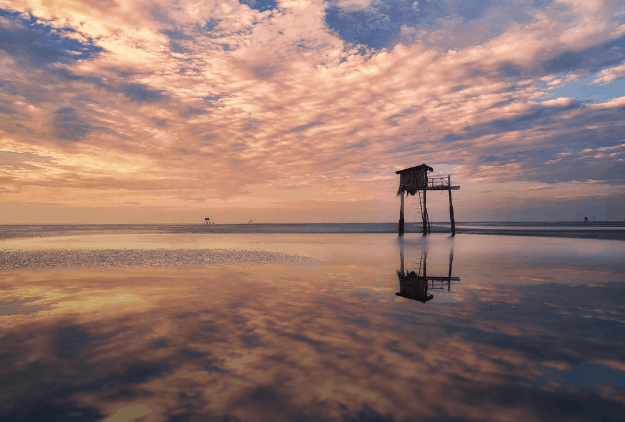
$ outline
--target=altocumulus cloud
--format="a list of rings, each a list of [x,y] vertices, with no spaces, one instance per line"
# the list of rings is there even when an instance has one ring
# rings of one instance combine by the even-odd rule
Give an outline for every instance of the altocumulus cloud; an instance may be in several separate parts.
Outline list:
[[[462,183],[525,182],[528,195],[542,195],[543,189],[530,189],[532,184],[567,183],[578,189],[593,180],[585,194],[591,199],[598,180],[613,198],[622,198],[624,119],[625,6],[619,1],[562,0],[526,3],[470,0],[452,1],[235,1],[78,2],[62,3],[21,0],[0,4],[0,150],[56,157],[48,171],[30,179],[19,176],[21,184],[45,185],[50,192],[81,180],[103,184],[97,195],[84,191],[84,204],[107,206],[130,201],[171,210],[211,206],[226,213],[245,196],[247,206],[265,210],[297,208],[307,198],[318,198],[320,207],[352,203],[372,208],[366,219],[386,218],[386,202],[377,192],[393,192],[393,172],[399,166],[421,163],[445,163]],[[17,184],[17,172],[7,169],[0,183]],[[68,195],[62,203],[75,206],[77,195]],[[19,191],[10,200],[28,201]],[[601,96],[586,94],[601,89]]]

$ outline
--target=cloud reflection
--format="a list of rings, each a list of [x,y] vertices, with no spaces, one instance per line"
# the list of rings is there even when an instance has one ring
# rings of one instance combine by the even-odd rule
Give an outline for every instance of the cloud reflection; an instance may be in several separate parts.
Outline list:
[[[335,262],[324,267],[307,268],[262,266],[239,271],[232,269],[147,270],[2,273],[3,291],[14,297],[37,296],[51,307],[33,314],[0,316],[1,391],[0,420],[52,418],[68,420],[119,420],[132,417],[148,420],[238,420],[242,421],[313,420],[367,421],[456,420],[612,420],[625,409],[617,362],[621,362],[623,313],[615,299],[624,292],[617,284],[569,287],[566,273],[547,271],[551,282],[526,285],[502,282],[485,290],[457,282],[458,302],[429,301],[426,306],[394,296],[398,282],[391,264],[376,267],[365,263],[356,267]],[[594,362],[612,370],[615,378],[592,377],[593,366],[584,367],[582,362]],[[428,260],[429,272],[445,267],[434,244]],[[422,246],[406,243],[406,256],[418,256]],[[608,317],[599,320],[596,307],[601,306]],[[372,301],[359,295],[366,288]]]

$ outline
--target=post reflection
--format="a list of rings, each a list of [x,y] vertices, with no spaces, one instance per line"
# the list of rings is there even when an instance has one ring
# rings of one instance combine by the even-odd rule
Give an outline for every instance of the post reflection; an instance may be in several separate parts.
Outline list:
[[[425,303],[434,298],[433,295],[428,293],[428,289],[439,290],[447,290],[449,293],[451,289],[451,281],[459,281],[460,277],[452,277],[452,268],[454,252],[453,247],[453,242],[450,248],[448,275],[428,275],[427,268],[428,247],[426,243],[422,249],[420,259],[413,269],[405,269],[404,243],[400,243],[400,270],[397,271],[399,282],[399,291],[396,295]]]

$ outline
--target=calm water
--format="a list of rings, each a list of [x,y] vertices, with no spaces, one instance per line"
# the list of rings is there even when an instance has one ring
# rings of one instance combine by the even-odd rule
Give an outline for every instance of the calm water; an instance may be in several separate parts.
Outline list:
[[[623,421],[625,403],[625,242],[603,240],[464,234],[456,236],[407,234],[403,240],[390,233],[176,233],[124,231],[84,232],[58,237],[6,237],[0,243],[4,256],[28,257],[27,270],[0,271],[0,420],[137,421],[530,421]],[[411,298],[396,295],[407,287],[414,293]],[[203,265],[189,265],[202,257]]]
[[[304,234],[397,233],[398,223],[329,223],[307,224],[216,224],[212,225],[196,224],[136,224],[118,225],[114,224],[90,225],[0,225],[0,239],[7,239],[29,237],[69,236],[78,235],[101,234],[257,234]],[[474,222],[464,223],[460,222],[456,224],[457,233],[522,236],[581,238],[625,241],[625,222],[497,222]],[[450,223],[431,223],[432,233],[450,233]],[[405,233],[422,233],[422,227],[420,223],[406,222]]]

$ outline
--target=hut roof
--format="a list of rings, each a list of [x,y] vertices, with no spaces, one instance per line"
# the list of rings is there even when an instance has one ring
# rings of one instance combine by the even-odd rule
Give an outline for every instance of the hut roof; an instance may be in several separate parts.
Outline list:
[[[412,172],[417,171],[421,171],[425,168],[429,172],[433,172],[433,168],[428,166],[425,164],[421,164],[421,165],[404,169],[402,170],[396,171],[396,174],[400,174]]]

